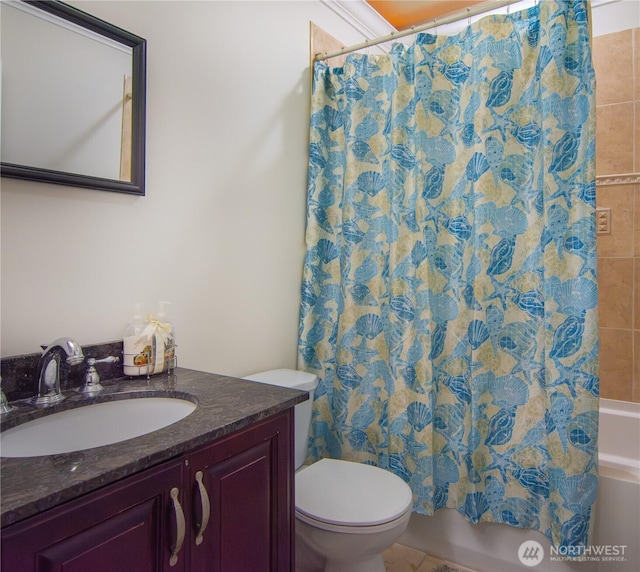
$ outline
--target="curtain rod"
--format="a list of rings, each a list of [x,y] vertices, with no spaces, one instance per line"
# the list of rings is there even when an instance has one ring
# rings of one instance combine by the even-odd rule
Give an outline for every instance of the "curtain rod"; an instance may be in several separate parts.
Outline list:
[[[329,53],[327,52],[315,54],[314,61],[322,61],[369,47],[421,32],[438,26],[447,24],[473,17],[477,15],[517,3],[523,0],[489,0],[474,7],[454,12],[439,19],[434,19],[428,23],[420,26],[412,26],[410,29],[399,32],[392,32],[388,35],[370,40],[348,47],[343,47],[338,51]]]

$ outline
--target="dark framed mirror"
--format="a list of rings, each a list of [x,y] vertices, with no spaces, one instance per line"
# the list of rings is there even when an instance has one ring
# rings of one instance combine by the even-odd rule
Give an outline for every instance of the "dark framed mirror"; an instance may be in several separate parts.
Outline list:
[[[146,44],[146,40],[60,1],[1,0],[2,105],[0,174],[6,177],[145,196]]]

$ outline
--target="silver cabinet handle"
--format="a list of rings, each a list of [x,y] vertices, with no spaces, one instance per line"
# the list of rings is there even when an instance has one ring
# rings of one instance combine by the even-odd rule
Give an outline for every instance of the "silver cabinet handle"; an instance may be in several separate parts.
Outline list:
[[[182,547],[184,540],[186,527],[184,513],[178,499],[179,495],[179,489],[175,487],[171,489],[170,494],[172,500],[176,521],[176,540],[171,549],[172,551],[169,562],[170,566],[174,566],[178,560],[178,554]]]
[[[198,528],[195,540],[196,545],[200,545],[203,541],[203,536],[208,524],[210,516],[210,503],[207,491],[203,483],[203,471],[198,471],[195,476],[199,489],[202,513],[201,523],[198,523]]]

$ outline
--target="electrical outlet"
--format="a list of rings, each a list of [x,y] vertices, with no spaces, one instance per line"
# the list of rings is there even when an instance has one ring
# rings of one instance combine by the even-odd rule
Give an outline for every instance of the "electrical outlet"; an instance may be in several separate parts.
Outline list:
[[[603,207],[596,207],[597,234],[611,234],[611,209]]]

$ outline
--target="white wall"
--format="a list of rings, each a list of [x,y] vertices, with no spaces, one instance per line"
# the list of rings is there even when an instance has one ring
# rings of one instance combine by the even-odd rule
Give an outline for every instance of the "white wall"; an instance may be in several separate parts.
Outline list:
[[[1,178],[1,356],[34,352],[60,335],[69,335],[84,344],[120,339],[136,300],[153,312],[157,300],[171,300],[171,317],[175,324],[180,366],[240,376],[263,368],[296,367],[299,294],[304,245],[310,82],[309,59],[309,24],[310,20],[347,44],[362,41],[362,36],[320,0],[286,2],[264,1],[180,1],[71,2],[77,7],[148,39],[147,155],[147,197],[138,197]]]

